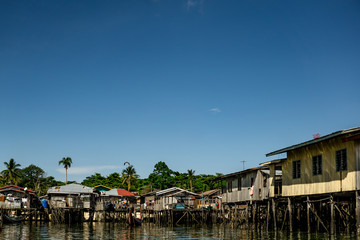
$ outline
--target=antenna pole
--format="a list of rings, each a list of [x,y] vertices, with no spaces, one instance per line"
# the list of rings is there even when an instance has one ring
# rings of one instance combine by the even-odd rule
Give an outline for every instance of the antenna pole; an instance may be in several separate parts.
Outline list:
[[[242,160],[244,161],[240,161],[243,163],[243,170],[245,170],[245,162],[247,161]]]

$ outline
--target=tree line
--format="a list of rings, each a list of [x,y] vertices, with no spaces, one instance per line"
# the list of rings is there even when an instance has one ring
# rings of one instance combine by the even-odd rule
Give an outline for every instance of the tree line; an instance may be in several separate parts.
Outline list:
[[[155,164],[152,174],[151,172],[147,178],[140,178],[133,165],[127,162],[123,163],[128,165],[119,173],[117,172],[112,173],[107,176],[103,176],[99,172],[85,178],[80,184],[90,187],[94,187],[99,185],[103,185],[112,188],[122,188],[131,191],[135,191],[141,194],[157,190],[166,189],[172,187],[178,187],[195,192],[202,192],[223,187],[224,182],[216,180],[222,173],[216,173],[215,175],[207,174],[203,174],[195,175],[196,170],[190,169],[185,173],[181,173],[170,169],[165,162],[160,161]],[[20,164],[16,163],[14,159],[4,163],[6,169],[1,172],[0,181],[0,186],[11,185],[16,185],[34,190],[39,195],[45,195],[48,188],[76,182],[67,180],[68,176],[67,171],[72,165],[72,158],[67,157],[57,162],[65,168],[66,178],[66,182],[57,181],[51,176],[47,177],[45,172],[39,167],[32,164],[22,169]]]

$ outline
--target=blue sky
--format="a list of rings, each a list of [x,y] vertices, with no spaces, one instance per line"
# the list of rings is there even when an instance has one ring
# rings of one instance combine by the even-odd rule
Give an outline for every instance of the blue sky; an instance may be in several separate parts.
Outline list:
[[[142,178],[146,178],[158,161],[165,161],[171,169],[181,172],[194,168],[197,174],[229,173],[242,170],[242,161],[248,169],[268,160],[264,155],[274,150],[311,139],[314,134],[324,135],[338,130],[360,126],[360,1],[296,1],[240,0],[228,1],[201,0],[85,1],[9,1],[0,2],[0,160],[6,161],[13,158],[24,167],[34,163],[59,180],[66,180],[58,160],[68,156],[74,160],[69,172],[69,180],[79,181],[96,172],[107,175],[113,172],[121,172],[125,161],[132,163]]]

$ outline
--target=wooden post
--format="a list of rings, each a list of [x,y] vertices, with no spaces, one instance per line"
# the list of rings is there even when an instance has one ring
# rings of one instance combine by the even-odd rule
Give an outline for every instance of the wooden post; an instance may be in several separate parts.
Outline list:
[[[252,219],[253,223],[253,225],[256,229],[257,224],[256,217],[257,206],[256,201],[253,206],[253,215]]]
[[[307,199],[307,229],[309,234],[311,232],[310,223],[310,201],[308,196]]]
[[[291,233],[293,229],[292,228],[292,210],[291,201],[289,197],[288,199],[288,205],[289,219],[289,230]]]
[[[277,222],[276,215],[275,202],[273,198],[272,200],[272,209],[273,213],[274,227],[274,231],[277,231],[277,223],[276,225]]]
[[[269,227],[270,215],[270,201],[268,201],[267,204],[267,219],[266,226],[266,230],[269,231]]]
[[[247,204],[246,208],[246,212],[245,215],[246,213],[245,220],[248,228],[249,226],[249,204],[247,201],[246,205]]]
[[[333,198],[331,196],[330,209],[331,218],[330,221],[330,234],[333,234],[331,235],[335,234],[335,219],[334,204]]]
[[[356,203],[355,209],[356,215],[356,231],[357,235],[360,235],[360,200],[359,191],[355,191]]]

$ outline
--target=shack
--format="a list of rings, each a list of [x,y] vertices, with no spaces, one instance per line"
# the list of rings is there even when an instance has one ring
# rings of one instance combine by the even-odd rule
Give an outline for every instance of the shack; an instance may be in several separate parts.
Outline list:
[[[89,209],[95,207],[95,200],[99,193],[99,192],[92,188],[78,184],[68,184],[66,185],[53,187],[48,189],[47,193],[49,200],[49,204],[50,208],[68,208]]]
[[[197,208],[198,207],[196,199],[200,199],[201,197],[199,194],[183,189],[177,187],[173,187],[168,189],[152,192],[142,196],[142,204],[143,204],[142,208],[145,209],[159,210],[172,209]]]
[[[219,177],[219,180],[226,180],[226,185],[222,191],[222,204],[231,207],[241,204],[245,204],[248,202],[252,203],[254,201],[262,201],[269,198],[269,183],[270,171],[268,166],[262,166],[228,174]]]
[[[124,209],[130,206],[136,202],[135,198],[135,194],[124,189],[112,189],[108,191],[103,191],[97,199],[96,204],[96,210],[109,210],[120,209]]]
[[[15,185],[7,185],[9,186],[0,187],[0,207],[1,207],[5,209],[26,208],[37,208],[41,206],[41,205],[40,201],[35,192],[29,189],[20,187]]]
[[[201,197],[201,199],[199,199],[199,208],[206,208],[219,209],[221,204],[221,190],[219,189],[214,189],[212,190],[211,190],[200,193],[199,194]]]
[[[281,197],[282,195],[282,162],[286,160],[286,158],[282,158],[284,159],[277,159],[270,161],[262,163],[259,165],[269,167],[269,198],[274,198]]]

